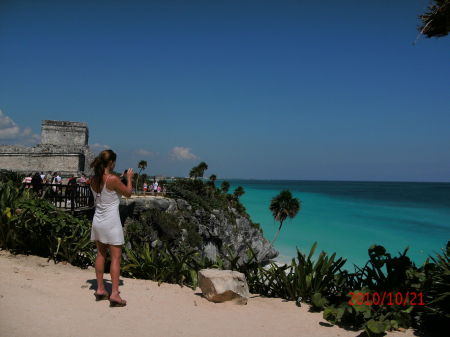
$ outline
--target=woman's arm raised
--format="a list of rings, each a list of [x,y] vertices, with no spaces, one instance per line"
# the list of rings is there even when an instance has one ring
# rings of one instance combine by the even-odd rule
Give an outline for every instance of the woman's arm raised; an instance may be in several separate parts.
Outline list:
[[[114,190],[120,194],[126,197],[130,197],[132,193],[132,185],[133,171],[130,167],[127,172],[127,185],[123,184],[120,179],[116,176],[111,177],[109,181],[110,185],[109,190]]]

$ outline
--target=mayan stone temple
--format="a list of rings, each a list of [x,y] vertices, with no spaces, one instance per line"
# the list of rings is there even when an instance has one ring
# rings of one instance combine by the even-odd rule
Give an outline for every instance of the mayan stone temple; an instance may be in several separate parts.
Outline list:
[[[4,169],[29,173],[38,171],[51,172],[57,171],[64,176],[78,175],[82,172],[89,172],[89,163],[93,160],[94,154],[90,151],[88,143],[89,131],[86,123],[78,122],[42,120],[41,139],[41,143],[32,147],[27,147],[19,145],[6,145],[0,146],[0,169]]]

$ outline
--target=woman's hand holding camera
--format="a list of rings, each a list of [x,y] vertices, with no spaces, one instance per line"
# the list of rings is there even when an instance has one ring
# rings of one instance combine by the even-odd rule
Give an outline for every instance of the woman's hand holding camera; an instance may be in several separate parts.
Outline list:
[[[126,173],[127,180],[130,181],[132,180],[133,176],[133,169],[131,168],[129,168]]]

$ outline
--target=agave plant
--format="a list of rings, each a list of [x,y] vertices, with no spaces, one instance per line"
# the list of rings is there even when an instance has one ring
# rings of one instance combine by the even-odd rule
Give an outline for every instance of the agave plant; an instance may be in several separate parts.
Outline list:
[[[425,305],[423,307],[423,312],[421,312],[421,319],[428,329],[439,331],[449,326],[450,322],[450,241],[448,241],[445,249],[443,249],[443,254],[436,254],[436,256],[431,258],[431,263],[425,265],[425,271],[427,275],[427,282],[424,288],[423,296]]]
[[[131,249],[125,245],[124,250],[126,257],[123,261],[122,270],[124,274],[136,278],[150,279],[160,283],[164,282],[180,284],[180,286],[187,285],[194,288],[197,286],[197,274],[198,270],[194,267],[199,264],[196,264],[191,261],[196,253],[196,251],[191,251],[180,254],[175,254],[164,244],[160,247],[152,247],[146,242],[143,247]]]
[[[6,182],[0,182],[0,247],[8,249],[14,249],[20,241],[20,237],[14,225],[14,220],[17,213],[19,201],[30,194],[21,187],[17,187],[13,181],[10,180]]]
[[[279,266],[274,263],[269,269],[264,272],[268,288],[268,293],[274,296],[292,300],[302,299],[302,301],[311,303],[314,295],[316,304],[321,301],[319,295],[322,297],[327,297],[331,294],[339,290],[336,286],[336,277],[341,273],[341,269],[347,260],[340,258],[336,259],[335,253],[330,256],[323,252],[320,253],[318,258],[314,260],[313,256],[318,243],[314,243],[310,250],[308,257],[297,249],[297,259],[293,259],[290,265]]]

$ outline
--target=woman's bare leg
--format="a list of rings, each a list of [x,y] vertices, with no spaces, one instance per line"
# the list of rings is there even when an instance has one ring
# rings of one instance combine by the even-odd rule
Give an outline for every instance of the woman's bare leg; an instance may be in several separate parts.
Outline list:
[[[104,270],[104,266],[106,258],[107,250],[108,245],[106,245],[98,241],[96,241],[97,250],[97,254],[95,263],[95,267],[97,284],[97,289],[96,293],[99,294],[105,294],[106,290],[104,286],[103,278]]]
[[[122,300],[119,294],[119,289],[120,269],[122,249],[121,246],[114,245],[110,245],[111,261],[110,271],[112,284],[112,292],[110,298],[115,301],[121,302]]]

